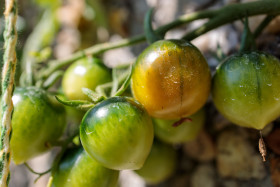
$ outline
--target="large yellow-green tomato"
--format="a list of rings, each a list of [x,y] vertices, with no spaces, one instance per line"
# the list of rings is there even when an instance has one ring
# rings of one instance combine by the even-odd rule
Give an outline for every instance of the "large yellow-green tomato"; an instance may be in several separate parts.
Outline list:
[[[134,171],[138,174],[142,177],[143,177],[146,182],[150,184],[156,184],[162,182],[172,175],[176,169],[177,157],[176,151],[172,148],[172,146],[165,144],[159,141],[155,140],[152,147],[151,151],[145,163],[141,169]]]
[[[52,187],[116,187],[118,181],[119,171],[108,169],[104,167],[96,161],[89,156],[82,148],[74,148],[76,149],[71,149],[66,152],[63,157],[60,163],[57,171],[54,175],[53,180]]]
[[[155,118],[153,119],[154,125],[155,136],[161,140],[168,143],[174,144],[187,142],[192,140],[195,139],[201,130],[205,122],[205,113],[204,109],[200,109],[199,111],[189,117],[190,120],[191,118],[191,121],[187,120],[179,125],[177,126],[173,126],[175,122],[176,123],[181,119],[175,120],[167,120],[157,119]]]
[[[260,130],[264,128],[266,125],[280,116],[280,61],[271,55],[261,52],[249,52],[251,53],[236,54],[226,59],[217,69],[217,71],[213,79],[213,85],[212,90],[213,100],[218,110],[227,118],[234,123],[241,126],[253,128]]]
[[[152,121],[150,117],[142,106],[132,98],[124,97],[112,97],[102,102],[91,109],[85,114],[80,127],[80,134],[81,142],[85,150],[94,158],[104,166],[111,169],[119,170],[130,169],[134,170],[142,167],[150,151],[152,145],[154,134]]]
[[[131,86],[134,97],[145,107],[150,115],[156,118],[167,119],[178,119],[191,115],[200,109],[205,103],[208,97],[210,91],[211,77],[208,65],[204,57],[198,49],[187,41],[179,40],[161,40],[152,44],[141,53],[137,59],[133,72],[131,82]]]
[[[12,119],[12,126],[11,149],[13,161],[17,164],[20,164],[32,158],[45,152],[50,149],[49,145],[56,141],[62,134],[64,130],[66,123],[65,112],[64,107],[55,102],[48,96],[46,92],[41,89],[33,87],[29,87],[27,88],[16,88],[13,95],[12,100],[14,105],[14,109]]]
[[[71,100],[85,100],[90,99],[82,92],[82,88],[88,88],[94,91],[96,87],[101,84],[111,81],[111,74],[108,68],[104,66],[100,59],[94,58],[84,58],[82,59],[77,61],[70,66],[66,71],[62,80],[62,85],[63,91],[66,97]]]

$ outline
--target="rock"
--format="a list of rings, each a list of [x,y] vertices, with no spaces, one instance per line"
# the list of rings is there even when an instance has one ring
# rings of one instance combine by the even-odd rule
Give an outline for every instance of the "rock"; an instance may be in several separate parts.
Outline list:
[[[124,170],[120,172],[119,181],[119,187],[146,187],[145,182],[142,178],[132,171],[128,170]]]
[[[173,187],[184,187],[189,186],[189,183],[190,179],[189,174],[180,174],[182,175],[177,175],[170,181],[168,181],[167,185],[162,185],[165,187],[165,186],[168,187],[172,186]]]
[[[280,185],[280,157],[272,157],[270,160],[270,166],[271,178],[273,183],[275,187],[279,187]]]
[[[232,126],[232,123],[219,113],[215,116],[215,117],[213,121],[214,125],[214,129],[217,131],[219,131],[225,128],[226,127],[230,126],[231,124]]]
[[[249,143],[248,138],[246,131],[240,128],[228,129],[224,131],[218,136],[217,145],[218,152],[217,159],[217,166],[218,172],[221,177],[232,177],[238,179],[244,180],[253,179],[263,179],[266,175],[265,168],[261,158],[260,154],[255,151],[253,146]]]
[[[194,159],[202,162],[209,161],[214,159],[216,154],[216,149],[212,139],[211,138],[207,132],[203,131],[202,131],[194,141],[188,142],[184,145],[183,149],[185,153],[185,154]]]
[[[280,155],[280,129],[278,129],[280,128],[276,129],[273,131],[266,137],[266,141],[269,148],[273,150],[273,152],[274,152],[279,155]]]
[[[191,186],[194,187],[214,187],[216,186],[215,177],[215,171],[212,165],[208,164],[203,164],[205,165],[199,165],[194,172],[191,177]]]

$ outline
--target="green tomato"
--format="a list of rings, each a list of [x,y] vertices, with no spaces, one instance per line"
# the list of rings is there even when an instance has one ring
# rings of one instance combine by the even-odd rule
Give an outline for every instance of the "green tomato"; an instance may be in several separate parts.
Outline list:
[[[45,152],[50,149],[49,145],[56,141],[62,134],[65,128],[66,123],[65,112],[64,107],[55,102],[48,96],[46,92],[41,89],[33,87],[29,87],[27,88],[16,88],[13,95],[12,100],[14,105],[14,109],[12,119],[12,127],[11,148],[13,161],[17,164],[20,164],[32,158]]]
[[[152,120],[142,106],[132,98],[122,97],[112,97],[102,102],[91,109],[85,114],[80,127],[80,135],[82,144],[84,148],[90,155],[107,168],[118,170],[131,169],[138,169],[142,167],[150,151],[152,145],[154,134]]]
[[[156,184],[162,182],[172,175],[176,169],[177,157],[176,151],[174,150],[172,146],[163,143],[155,140],[152,147],[151,151],[143,166],[140,170],[136,170],[135,172],[145,179],[145,181],[150,184]]]
[[[103,65],[102,61],[96,58],[84,58],[82,59],[77,61],[70,66],[66,71],[62,80],[62,88],[64,93],[68,99],[73,100],[88,100],[89,98],[82,92],[82,88],[88,88],[94,91],[96,87],[101,84],[111,81],[111,74],[108,68]]]
[[[178,126],[174,127],[173,124],[179,120],[166,120],[158,119],[154,118],[153,120],[154,124],[155,136],[161,140],[165,142],[173,144],[174,143],[182,143],[190,141],[196,138],[199,133],[201,130],[205,122],[205,111],[206,110],[202,109],[197,112],[189,117],[192,121],[186,121],[181,124]]]
[[[261,52],[249,52],[251,53],[238,54],[228,57],[217,69],[217,71],[213,79],[213,83],[212,92],[213,100],[218,110],[227,118],[234,123],[241,126],[253,128],[260,130],[264,128],[269,123],[279,117],[280,113],[280,61],[276,58],[268,54]]]
[[[89,156],[82,148],[74,148],[76,149],[71,149],[66,152],[63,157],[60,163],[57,171],[54,175],[53,180],[52,187],[116,187],[118,181],[119,171],[109,169],[104,167],[96,161]]]

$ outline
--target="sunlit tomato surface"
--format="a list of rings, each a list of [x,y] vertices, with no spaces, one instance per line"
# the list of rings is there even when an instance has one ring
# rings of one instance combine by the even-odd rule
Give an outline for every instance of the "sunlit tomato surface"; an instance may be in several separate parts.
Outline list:
[[[73,149],[69,149],[64,155],[60,163],[57,171],[54,175],[53,180],[52,187],[116,187],[118,181],[119,171],[108,169],[104,167],[96,161],[89,156],[82,148],[77,148]]]
[[[217,69],[217,71],[213,79],[213,84],[212,93],[214,102],[218,110],[227,118],[234,123],[243,126],[258,129],[262,129],[269,123],[280,116],[280,61],[276,58],[268,54],[261,52],[249,52],[251,53],[238,54],[228,57]]]
[[[134,96],[147,110],[150,115],[157,118],[168,119],[176,119],[188,116],[194,113],[204,105],[208,97],[210,90],[211,77],[208,65],[205,59],[199,50],[194,46],[186,41],[178,40],[162,40],[152,44],[141,53],[137,59],[133,72],[131,82],[132,91]]]
[[[173,126],[174,123],[178,122],[179,118],[178,120],[170,120],[154,119],[153,118],[155,135],[161,140],[165,142],[173,144],[174,143],[182,143],[190,141],[196,138],[199,133],[201,130],[205,122],[205,113],[204,109],[200,109],[199,111],[192,115],[188,117],[191,121],[186,120],[186,121],[182,123],[178,126]]]
[[[152,121],[143,107],[137,102],[134,99],[125,97],[112,97],[102,102],[91,109],[85,114],[80,127],[80,136],[82,144],[85,149],[90,155],[107,168],[119,170],[130,169],[138,169],[142,167],[150,151],[152,145],[154,134]]]
[[[62,80],[62,85],[63,91],[67,98],[73,100],[85,100],[90,99],[82,92],[82,88],[88,88],[94,90],[99,85],[111,81],[111,74],[108,68],[104,66],[102,62],[99,59],[95,58],[84,58],[80,60],[79,60],[71,65],[66,71]]]
[[[151,151],[145,163],[141,169],[140,170],[136,170],[135,172],[145,179],[146,182],[150,184],[156,184],[162,182],[172,175],[174,172],[176,167],[177,157],[176,151],[172,148],[172,146],[165,144],[159,141],[155,140],[152,147]]]
[[[12,100],[14,105],[14,109],[12,119],[12,129],[13,127],[11,142],[11,149],[13,161],[17,164],[21,164],[29,159],[41,154],[50,149],[49,145],[54,142],[63,134],[64,128],[66,124],[65,113],[64,107],[55,102],[46,92],[38,88],[32,87],[27,88],[16,88],[13,95]]]

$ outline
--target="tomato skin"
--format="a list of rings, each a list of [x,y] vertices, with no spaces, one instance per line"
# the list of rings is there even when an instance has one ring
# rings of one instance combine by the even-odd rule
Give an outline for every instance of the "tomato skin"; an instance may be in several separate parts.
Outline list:
[[[171,120],[153,119],[154,125],[155,136],[161,140],[167,143],[173,144],[184,143],[195,139],[203,127],[203,126],[205,122],[205,111],[204,109],[200,109],[199,111],[188,117],[193,121],[188,121],[184,122],[178,126],[174,127],[172,126],[175,122],[179,120]]]
[[[13,161],[17,164],[21,164],[29,159],[34,157],[45,152],[51,148],[46,144],[56,141],[62,134],[65,128],[66,122],[65,111],[63,106],[59,106],[52,101],[47,95],[47,93],[41,89],[33,87],[29,87],[27,88],[16,88],[12,97],[14,108],[12,119],[12,128],[13,128],[11,140],[11,148]]]
[[[71,149],[66,152],[63,157],[59,165],[58,170],[54,175],[53,180],[52,187],[110,187],[116,187],[118,181],[119,171],[109,169],[104,167],[95,160],[90,157],[82,148],[74,148],[76,149]]]
[[[140,170],[136,170],[135,172],[139,175],[144,178],[147,183],[152,184],[157,184],[161,182],[162,182],[168,178],[175,172],[177,160],[177,154],[175,150],[174,150],[172,146],[165,144],[155,139],[150,153],[143,166]]]
[[[134,97],[145,107],[150,115],[156,118],[167,119],[176,119],[189,116],[197,111],[205,104],[210,92],[211,79],[210,70],[206,61],[202,54],[194,45],[182,40],[162,40],[154,43],[147,48],[138,56],[133,72],[131,80],[131,86]]]
[[[108,68],[104,66],[100,60],[96,58],[84,58],[77,61],[70,66],[66,71],[63,77],[62,82],[62,88],[65,95],[68,99],[73,100],[88,100],[89,98],[82,92],[82,88],[88,88],[94,90],[95,90],[96,86],[111,81],[111,74]]]
[[[152,121],[150,117],[142,106],[132,98],[122,97],[112,97],[102,102],[91,109],[85,114],[80,127],[80,136],[82,144],[85,150],[94,158],[104,166],[108,168],[117,170],[132,169],[138,169],[142,167],[150,151],[152,145],[154,134]]]
[[[212,92],[213,100],[218,110],[227,118],[234,123],[241,126],[258,129],[259,130],[263,129],[267,124],[279,117],[280,113],[280,61],[276,58],[268,54],[261,52],[252,52],[248,53],[238,54],[229,57],[219,66],[217,67],[217,71],[213,79],[213,83]]]

